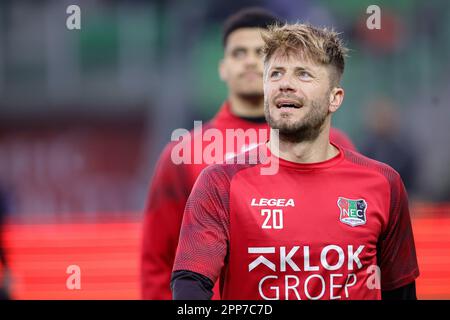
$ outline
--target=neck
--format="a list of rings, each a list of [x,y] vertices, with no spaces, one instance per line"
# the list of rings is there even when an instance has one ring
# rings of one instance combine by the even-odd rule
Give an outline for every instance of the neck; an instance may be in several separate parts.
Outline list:
[[[336,156],[339,152],[337,148],[330,144],[329,137],[330,126],[328,124],[314,141],[310,141],[294,142],[284,141],[279,137],[278,133],[271,129],[270,134],[270,139],[268,143],[269,150],[277,157],[289,161],[299,163],[314,163],[326,161]]]
[[[264,99],[262,95],[253,97],[246,98],[231,94],[227,97],[230,103],[231,112],[235,115],[241,117],[264,117]]]

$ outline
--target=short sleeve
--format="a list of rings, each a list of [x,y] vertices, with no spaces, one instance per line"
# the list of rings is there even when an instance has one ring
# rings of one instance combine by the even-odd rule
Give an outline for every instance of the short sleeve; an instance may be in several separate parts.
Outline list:
[[[419,270],[417,260],[413,233],[409,210],[407,194],[403,182],[397,173],[391,182],[391,200],[389,221],[386,229],[378,244],[379,248],[378,256],[381,273],[381,290],[392,290],[408,284],[415,280],[419,275]]]
[[[228,252],[229,226],[229,180],[225,173],[220,170],[220,165],[213,165],[203,170],[196,182],[187,202],[184,214],[176,256],[173,271],[186,270],[198,273],[208,277],[211,281],[215,282],[219,276]]]

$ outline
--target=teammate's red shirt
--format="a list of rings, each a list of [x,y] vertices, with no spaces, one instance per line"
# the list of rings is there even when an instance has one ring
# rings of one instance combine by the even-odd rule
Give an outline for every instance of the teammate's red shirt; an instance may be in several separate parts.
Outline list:
[[[320,163],[304,164],[293,163],[273,156],[264,145],[246,153],[247,164],[212,165],[204,170],[197,181],[187,203],[173,271],[186,270],[202,274],[214,282],[221,277],[221,297],[227,299],[381,299],[381,290],[392,290],[411,283],[419,274],[409,213],[407,195],[400,177],[391,167],[367,158],[355,152],[339,148],[339,154],[331,159]],[[266,158],[279,164],[278,174],[273,175],[261,175],[261,169],[267,161],[261,161],[265,154],[269,154]],[[257,153],[258,161],[248,161]],[[381,269],[381,282],[378,276]]]
[[[202,161],[191,164],[175,164],[172,160],[172,153],[177,146],[179,146],[178,142],[172,142],[166,146],[157,164],[150,188],[145,210],[143,230],[143,244],[141,262],[141,283],[142,295],[144,299],[172,299],[170,288],[170,279],[185,205],[192,188],[199,174],[209,164]],[[208,129],[217,129],[225,138],[227,129],[243,130],[254,129],[259,133],[264,132],[268,134],[258,134],[255,142],[248,139],[244,141],[236,141],[232,146],[232,150],[224,150],[223,157],[229,157],[240,152],[252,145],[267,141],[269,134],[269,126],[264,122],[259,123],[245,120],[236,116],[231,113],[229,104],[225,102],[216,117],[204,125],[200,132],[191,131],[190,139],[183,140],[182,144],[192,146],[191,156],[193,161],[196,146],[198,146],[201,154],[210,143],[204,136]],[[330,132],[330,140],[346,148],[354,149],[352,142],[344,133],[336,129],[332,128]]]

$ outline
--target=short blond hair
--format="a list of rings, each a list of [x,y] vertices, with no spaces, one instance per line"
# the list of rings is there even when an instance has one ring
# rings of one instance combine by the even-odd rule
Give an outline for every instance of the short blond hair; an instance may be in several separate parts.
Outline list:
[[[263,49],[264,55],[264,62],[267,63],[276,51],[280,50],[287,55],[300,52],[313,61],[320,64],[334,66],[336,73],[336,80],[338,84],[344,71],[345,64],[345,60],[348,51],[338,33],[331,29],[324,28],[320,28],[307,24],[295,23],[297,24],[286,24],[282,26],[275,25],[271,27],[261,35],[265,44]]]

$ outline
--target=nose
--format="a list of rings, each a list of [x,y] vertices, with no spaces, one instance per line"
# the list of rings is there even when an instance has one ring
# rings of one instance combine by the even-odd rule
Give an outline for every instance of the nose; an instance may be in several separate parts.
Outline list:
[[[282,92],[296,92],[295,87],[292,82],[289,76],[285,75],[279,82],[279,90]]]
[[[249,51],[246,56],[246,60],[245,63],[247,68],[256,68],[260,71],[262,72],[263,62],[263,58],[261,53],[261,49],[256,49],[252,50],[249,50]]]
[[[245,63],[246,67],[251,67],[253,68],[257,66],[259,62],[259,58],[260,60],[261,58],[253,54],[248,54],[246,58]]]

